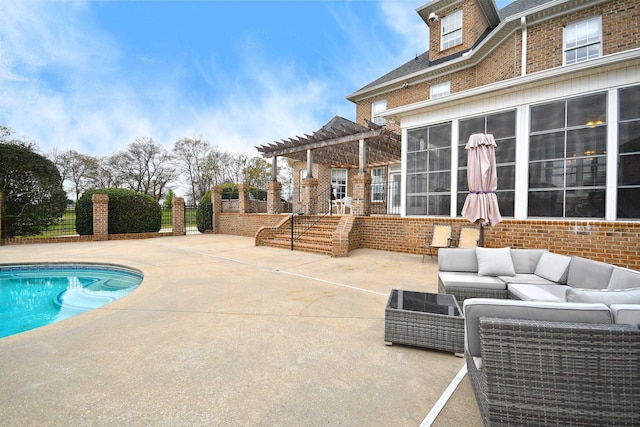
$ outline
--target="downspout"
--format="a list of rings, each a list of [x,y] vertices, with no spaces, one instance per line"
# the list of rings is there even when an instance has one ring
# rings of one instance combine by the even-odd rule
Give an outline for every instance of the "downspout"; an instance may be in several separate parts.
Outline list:
[[[527,50],[527,31],[526,18],[524,15],[521,19],[521,34],[522,40],[521,63],[521,76],[526,76]]]

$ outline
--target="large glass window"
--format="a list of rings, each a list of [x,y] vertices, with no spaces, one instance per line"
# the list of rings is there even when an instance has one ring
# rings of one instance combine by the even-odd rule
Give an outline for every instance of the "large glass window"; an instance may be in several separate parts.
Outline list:
[[[444,50],[462,43],[462,21],[463,17],[462,10],[458,10],[442,18],[441,31],[441,50]]]
[[[516,112],[513,110],[485,116],[481,116],[459,121],[458,177],[457,211],[460,216],[466,197],[469,193],[467,175],[467,162],[468,154],[465,148],[470,136],[475,133],[481,133],[492,134],[497,144],[496,151],[496,158],[498,185],[497,196],[502,216],[509,217],[514,215],[515,173],[516,125]]]
[[[407,215],[449,215],[451,199],[450,195],[451,165],[451,123],[436,125],[407,131],[407,201],[406,205]]]
[[[618,171],[617,216],[620,219],[640,219],[640,86],[619,89],[619,106],[618,141],[619,146]]]
[[[605,218],[606,156],[607,132],[606,115],[606,93],[600,93],[531,107],[529,167],[528,213],[530,217],[574,217]]]
[[[372,122],[383,127],[386,123],[386,119],[380,115],[385,112],[387,108],[387,100],[380,100],[382,101],[372,102]]]
[[[571,64],[599,57],[602,53],[602,23],[601,16],[597,16],[591,18],[572,23],[566,25],[564,31],[564,56],[565,64]]]
[[[340,199],[344,198],[347,194],[347,169],[331,169],[331,184],[333,193],[335,199]]]

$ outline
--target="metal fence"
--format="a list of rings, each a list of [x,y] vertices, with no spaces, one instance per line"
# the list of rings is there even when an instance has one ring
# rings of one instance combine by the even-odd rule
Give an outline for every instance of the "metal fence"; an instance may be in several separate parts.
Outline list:
[[[371,182],[370,187],[371,200],[370,207],[370,213],[377,215],[400,215],[400,200],[401,202],[400,184],[400,180],[392,180],[394,181],[380,182]]]

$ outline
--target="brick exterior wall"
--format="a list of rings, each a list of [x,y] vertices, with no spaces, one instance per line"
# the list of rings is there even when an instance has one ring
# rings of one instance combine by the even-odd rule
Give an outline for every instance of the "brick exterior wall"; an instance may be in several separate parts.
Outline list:
[[[219,216],[218,234],[225,234],[249,237],[254,237],[258,230],[262,227],[273,227],[290,215],[286,214],[271,215],[269,214],[248,214],[220,213]]]
[[[556,67],[563,65],[563,27],[567,24],[584,19],[600,15],[602,16],[603,55],[607,55],[635,48],[640,45],[640,5],[637,0],[626,0],[622,1],[609,1],[593,7],[574,13],[549,20],[528,28],[527,74]]]
[[[603,39],[603,54],[607,55],[640,47],[640,6],[637,0],[624,0],[622,1],[610,1],[573,13],[528,26],[527,31],[527,74],[561,66],[563,62],[563,25],[598,15],[602,15]],[[361,100],[356,103],[356,121],[362,124],[364,119],[371,120],[371,103],[386,99],[388,109],[411,104],[429,99],[429,89],[431,85],[447,81],[451,81],[451,94],[519,76],[521,72],[522,48],[522,32],[518,30],[506,39],[477,66],[438,77],[428,81],[422,81],[420,76],[406,81],[410,84],[407,88],[399,87],[395,90]],[[441,19],[430,26],[430,57],[431,61],[470,49],[475,41],[470,39],[480,35],[487,27],[487,22],[474,1],[466,1],[442,12],[441,17],[457,8],[463,7],[463,44],[441,52],[439,51]],[[398,131],[397,124],[389,127]]]
[[[471,49],[478,38],[482,35],[489,25],[481,9],[475,1],[464,1],[453,6],[442,10],[437,13],[440,18],[438,21],[430,24],[430,33],[429,60],[433,61],[461,52]],[[442,22],[443,18],[462,8],[463,20],[462,43],[444,50],[440,50],[441,30]]]

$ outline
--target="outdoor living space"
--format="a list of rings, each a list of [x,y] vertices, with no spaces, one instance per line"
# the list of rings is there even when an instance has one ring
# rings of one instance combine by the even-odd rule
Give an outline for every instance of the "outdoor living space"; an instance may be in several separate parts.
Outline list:
[[[437,259],[422,261],[421,255],[358,248],[342,258],[254,245],[254,238],[227,235],[205,234],[150,239],[0,246],[0,263],[49,262],[95,262],[119,264],[139,269],[145,274],[141,286],[128,296],[93,311],[51,325],[0,339],[0,362],[3,384],[0,394],[0,411],[3,425],[244,425],[415,426],[482,426],[482,422],[468,377],[464,377],[446,403],[439,399],[457,380],[465,360],[447,352],[400,345],[387,346],[384,341],[385,307],[392,288],[437,293]]]

